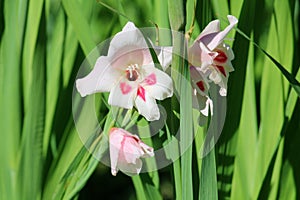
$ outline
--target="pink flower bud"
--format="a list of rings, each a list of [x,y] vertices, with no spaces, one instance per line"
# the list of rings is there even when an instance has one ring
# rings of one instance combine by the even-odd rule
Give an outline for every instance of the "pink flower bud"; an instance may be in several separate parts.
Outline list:
[[[133,135],[123,129],[119,128],[112,128],[109,133],[110,154],[111,166],[111,173],[115,176],[119,170],[128,175],[136,175],[140,173],[142,166],[142,162],[141,158],[151,157],[154,156],[153,148],[147,145],[141,141],[137,135]]]

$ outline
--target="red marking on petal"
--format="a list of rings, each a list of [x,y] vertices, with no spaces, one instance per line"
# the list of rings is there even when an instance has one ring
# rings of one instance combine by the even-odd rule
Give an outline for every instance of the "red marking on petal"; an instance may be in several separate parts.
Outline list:
[[[225,63],[227,60],[227,56],[223,51],[219,50],[215,51],[219,54],[214,58],[214,61],[216,61],[220,63]]]
[[[216,65],[217,69],[225,76],[223,77],[226,77],[226,73],[224,67],[219,65]]]
[[[156,84],[157,80],[156,82],[156,75],[153,73],[151,74],[144,79],[146,80],[144,80],[147,85],[152,85]]]
[[[120,87],[122,94],[126,95],[127,94],[131,91],[132,87],[124,82],[122,82],[121,84],[120,82]]]
[[[146,102],[145,95],[145,89],[143,87],[139,86],[137,91],[137,95],[140,97]]]
[[[205,90],[204,82],[202,81],[197,82],[196,84],[201,91],[204,92]]]
[[[130,135],[125,135],[124,137],[127,139],[131,139],[138,143],[140,142],[140,140],[134,136]]]

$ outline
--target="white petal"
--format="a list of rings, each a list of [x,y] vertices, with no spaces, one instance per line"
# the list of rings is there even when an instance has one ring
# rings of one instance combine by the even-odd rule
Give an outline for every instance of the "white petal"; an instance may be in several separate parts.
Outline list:
[[[144,97],[145,97],[144,99],[139,96],[137,96],[135,101],[135,105],[139,113],[140,114],[146,118],[146,120],[151,121],[158,120],[160,117],[160,113],[158,107],[154,98],[150,97],[147,91],[145,91]]]
[[[150,65],[146,65],[148,66],[143,66],[144,73],[145,75],[143,83],[141,85],[143,86],[150,96],[156,99],[161,100],[172,96],[173,94],[173,83],[171,77],[163,71],[159,70],[154,67]]]
[[[213,114],[213,103],[211,99],[207,96],[205,102],[205,107],[201,110],[200,111],[204,116],[208,116],[209,114],[209,110],[212,116]]]
[[[139,144],[142,149],[143,149],[144,153],[142,156],[144,158],[149,157],[153,157],[154,155],[153,149],[154,148],[150,147],[141,141],[140,140]]]
[[[138,175],[140,172],[142,168],[142,163],[141,159],[137,159],[135,162],[135,164],[131,163],[129,163],[125,162],[125,159],[121,159],[121,160],[118,164],[119,169],[124,173],[129,176]],[[120,157],[121,157],[124,155],[121,153]]]
[[[198,68],[191,66],[190,67],[190,74],[193,87],[196,91],[197,92],[203,96],[207,96],[208,95],[209,85],[207,80],[205,76],[202,72],[203,71],[197,70]],[[201,85],[201,89],[198,84],[202,81]]]
[[[137,91],[137,87],[136,83],[132,81],[128,81],[124,78],[116,84],[112,89],[109,96],[108,103],[113,106],[116,106],[128,109],[132,109],[133,108],[134,98],[136,97]]]
[[[142,34],[134,25],[132,22],[128,22],[125,26],[122,31],[116,34],[111,41],[110,44],[108,52],[108,56],[110,57],[117,58],[121,55],[123,55],[133,51],[136,51],[144,49],[148,49],[148,47],[143,35]]]
[[[83,78],[79,79],[76,80],[76,87],[81,96],[84,97],[84,96],[98,92],[109,92],[116,82],[117,82],[121,75],[120,71],[118,71],[112,68],[110,64],[110,60],[106,56],[102,56],[100,57],[99,57],[93,69],[88,75]]]
[[[204,109],[206,105],[206,103],[207,97],[201,94],[199,94],[194,88],[192,98],[192,105],[194,109],[199,110],[199,111]]]
[[[133,31],[137,29],[134,24],[134,23],[129,21],[129,23],[128,21],[124,27],[123,27],[122,31]]]
[[[238,22],[237,18],[233,17],[235,16],[228,15],[227,17],[228,19],[230,24],[222,31],[221,31],[216,35],[214,37],[208,45],[207,43],[207,47],[211,50],[215,49],[218,46],[222,43],[224,39],[227,35],[234,27]]]
[[[112,67],[116,69],[124,72],[129,65],[136,64],[140,66],[151,63],[153,62],[149,49],[147,49],[136,46],[130,45],[132,46],[126,46],[126,48],[121,49],[117,50],[114,52],[115,54],[109,58],[112,60],[111,65]]]
[[[213,69],[210,74],[209,77],[209,79],[213,81],[215,84],[219,84],[222,80],[222,76],[224,76],[220,73],[218,72],[220,71],[218,71],[214,69]]]
[[[200,42],[201,56],[201,67],[204,72],[206,71],[205,67],[212,64],[214,59],[218,54],[217,52],[210,51],[204,43]]]
[[[174,47],[155,47],[156,52],[158,55],[158,59],[160,63],[161,64],[164,71],[166,70],[169,65],[171,65],[172,59],[172,48]]]
[[[213,20],[215,21],[211,21],[200,34],[196,40],[198,40],[205,35],[211,34],[212,33],[219,32],[220,30],[220,21],[218,20]]]
[[[200,67],[202,63],[201,58],[201,53],[202,53],[199,43],[196,41],[195,41],[192,46],[188,49],[188,60],[191,65],[196,67]]]

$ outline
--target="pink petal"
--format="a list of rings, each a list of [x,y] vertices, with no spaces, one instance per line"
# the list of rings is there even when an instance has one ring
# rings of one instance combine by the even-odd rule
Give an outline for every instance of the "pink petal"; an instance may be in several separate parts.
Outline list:
[[[127,163],[136,164],[136,160],[140,158],[143,154],[143,151],[140,146],[136,139],[137,138],[135,138],[131,136],[125,136],[123,140],[121,146],[122,144],[121,149],[124,154],[124,158]]]
[[[139,174],[142,168],[142,164],[141,157],[154,156],[153,149],[142,142],[139,137],[128,132],[123,129],[119,128],[112,128],[109,134],[111,165],[111,172],[115,176],[119,169],[126,174],[130,176]]]
[[[76,87],[81,96],[84,97],[84,96],[98,92],[109,92],[116,82],[117,82],[121,75],[120,71],[117,71],[111,68],[110,62],[108,58],[105,56],[100,56],[97,61],[93,69],[88,75],[83,78],[79,79],[76,80]]]
[[[110,130],[109,137],[109,141],[110,145],[109,146],[110,153],[111,169],[111,174],[115,176],[118,170],[117,166],[118,164],[119,156],[119,152],[121,148],[121,143],[123,139],[123,135],[119,128],[113,128]]]

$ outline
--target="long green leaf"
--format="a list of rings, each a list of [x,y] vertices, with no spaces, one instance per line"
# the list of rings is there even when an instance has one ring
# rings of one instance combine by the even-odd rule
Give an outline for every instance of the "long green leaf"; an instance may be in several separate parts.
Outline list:
[[[37,45],[33,63],[32,72],[31,76],[34,81],[31,84],[29,93],[35,95],[31,95],[28,99],[30,103],[27,107],[26,113],[24,117],[24,123],[22,133],[22,140],[20,152],[21,157],[20,162],[20,168],[18,176],[19,176],[21,191],[22,198],[27,199],[41,199],[42,181],[42,174],[44,165],[44,161],[42,157],[43,137],[45,122],[45,82],[45,65],[42,63],[45,63],[45,50],[43,45],[39,42]],[[44,38],[39,38],[42,40]]]
[[[22,99],[21,86],[21,74],[20,61],[22,50],[21,50],[25,24],[27,7],[27,1],[25,0],[15,1],[5,0],[3,9],[1,11],[3,15],[5,28],[1,39],[0,56],[0,66],[1,70],[0,85],[0,112],[2,116],[0,123],[0,127],[1,131],[0,138],[3,142],[0,148],[1,165],[0,170],[0,199],[19,199],[20,192],[17,186],[17,172],[18,168],[17,155],[20,137],[22,120],[21,113],[21,103]]]
[[[176,31],[180,31],[181,34],[173,34],[173,57],[172,66],[175,73],[171,74],[174,82],[175,88],[180,94],[180,131],[181,135],[180,148],[182,156],[181,158],[182,188],[182,198],[193,200],[192,167],[192,143],[193,139],[192,110],[192,105],[190,79],[189,69],[187,61],[185,60],[186,56],[186,47],[185,37],[182,36],[185,30],[185,12],[186,14],[185,5],[186,1],[178,0],[176,2],[172,1],[173,2],[169,1],[169,16],[170,20],[171,28]]]
[[[210,151],[208,155],[204,157],[202,161],[200,185],[199,194],[199,200],[202,199],[212,199],[217,200],[218,198],[218,192],[216,172],[215,153],[214,149],[211,151]]]
[[[95,48],[96,44],[92,39],[90,35],[92,32],[87,19],[86,18],[79,15],[76,13],[81,13],[81,10],[79,2],[67,0],[62,0],[63,6],[70,21],[74,29],[77,36],[79,42],[86,56],[87,55],[89,54],[91,50]]]

